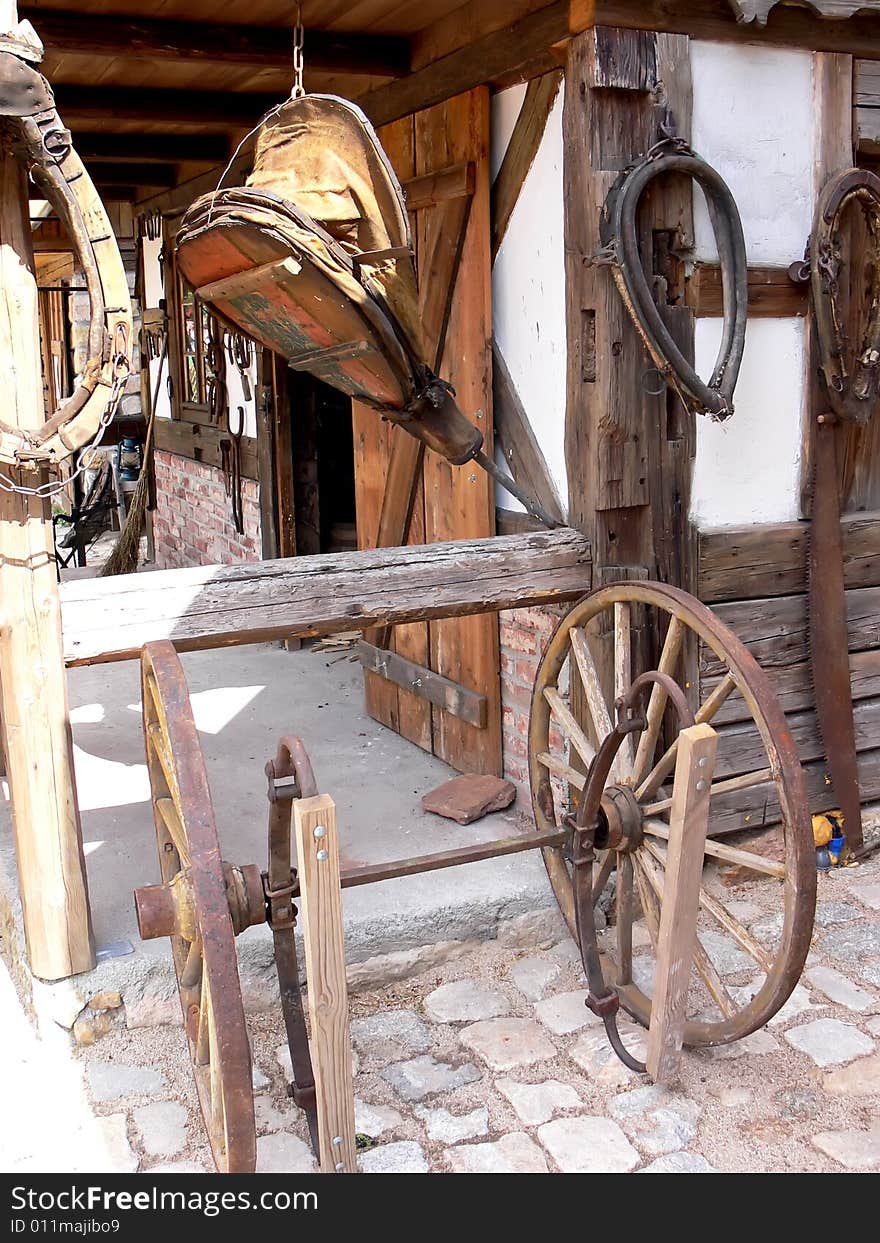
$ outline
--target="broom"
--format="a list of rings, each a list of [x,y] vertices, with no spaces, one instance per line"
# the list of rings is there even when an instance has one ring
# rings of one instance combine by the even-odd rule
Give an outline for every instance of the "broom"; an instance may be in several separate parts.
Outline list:
[[[105,565],[101,568],[100,577],[136,572],[138,566],[140,542],[143,529],[149,492],[149,469],[150,453],[159,388],[167,354],[167,333],[160,357],[156,381],[152,396],[151,410],[144,447],[143,461],[124,526]]]

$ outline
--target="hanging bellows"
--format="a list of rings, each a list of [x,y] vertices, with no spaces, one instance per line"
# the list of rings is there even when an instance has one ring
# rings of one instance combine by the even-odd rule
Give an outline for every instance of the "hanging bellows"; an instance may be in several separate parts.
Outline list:
[[[412,243],[402,190],[369,121],[354,104],[332,95],[307,95],[293,98],[268,115],[258,134],[254,167],[245,187],[218,190],[197,200],[184,216],[177,240],[177,257],[182,273],[204,303],[229,324],[286,358],[293,368],[309,372],[396,422],[456,465],[472,459],[482,447],[482,436],[456,406],[451,389],[425,364]]]

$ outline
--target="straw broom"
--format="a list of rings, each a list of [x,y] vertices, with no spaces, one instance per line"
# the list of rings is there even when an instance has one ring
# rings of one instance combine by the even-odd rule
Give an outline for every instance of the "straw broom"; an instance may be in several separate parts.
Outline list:
[[[125,522],[111,554],[101,571],[100,576],[134,573],[138,567],[140,542],[143,529],[149,492],[149,466],[157,400],[163,370],[167,355],[167,336],[166,332],[154,389],[152,396],[150,415],[144,447],[143,462]]]

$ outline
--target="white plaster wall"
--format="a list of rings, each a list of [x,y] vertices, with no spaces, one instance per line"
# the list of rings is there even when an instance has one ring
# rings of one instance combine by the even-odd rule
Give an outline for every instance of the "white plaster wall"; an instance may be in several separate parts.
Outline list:
[[[812,225],[813,118],[812,113],[812,60],[810,52],[742,45],[692,41],[693,103],[692,142],[694,149],[718,170],[730,186],[742,217],[750,264],[788,264],[801,256]],[[696,252],[699,259],[717,260],[717,248],[701,192],[695,195]]]
[[[691,507],[692,518],[700,528],[788,521],[798,517],[799,475],[801,448],[801,415],[804,397],[804,320],[792,319],[751,319],[748,328],[746,352],[736,391],[734,416],[721,424],[697,417],[697,443]],[[698,373],[710,375],[720,340],[721,319],[697,319],[695,353]]]
[[[525,182],[493,269],[493,318],[495,335],[544,455],[564,507],[568,500],[564,450],[567,348],[566,343],[562,171],[562,94],[560,90],[534,163]],[[494,96],[492,107],[492,154],[493,174],[498,171],[526,89],[519,85]],[[508,509],[523,508],[500,487],[496,502]]]
[[[164,295],[164,291],[159,260],[162,244],[160,239],[153,240],[145,238],[143,242],[144,276],[144,291],[146,302],[146,308],[157,308]],[[161,360],[157,358],[150,361],[149,371],[151,394],[156,393],[156,418],[171,418],[171,408],[167,390],[168,364],[167,357],[163,366],[160,386],[157,393],[156,384]]]
[[[722,174],[734,194],[742,217],[749,264],[785,265],[802,256],[812,219],[813,118],[812,113],[812,58],[808,52],[692,41],[691,47],[694,84],[693,147]],[[745,356],[735,396],[736,415],[721,426],[699,417],[692,509],[693,520],[701,527],[790,520],[797,516],[805,369],[803,320],[749,320]],[[696,321],[696,369],[706,378],[711,372],[720,336],[721,320]],[[702,194],[695,192],[696,251],[699,259],[718,259]]]
[[[256,354],[255,360],[249,371],[252,399],[247,402],[239,370],[227,361],[226,379],[229,407],[233,417],[233,428],[237,427],[237,411],[240,406],[245,409],[244,436],[256,437],[256,408],[254,396],[256,391]],[[144,268],[146,305],[151,308],[158,307],[165,294],[159,258],[162,245],[160,240],[144,239]],[[167,379],[169,372],[169,364],[166,358],[156,404],[156,418],[171,418],[171,407],[168,395]],[[160,363],[159,358],[150,362],[150,383],[154,392]]]

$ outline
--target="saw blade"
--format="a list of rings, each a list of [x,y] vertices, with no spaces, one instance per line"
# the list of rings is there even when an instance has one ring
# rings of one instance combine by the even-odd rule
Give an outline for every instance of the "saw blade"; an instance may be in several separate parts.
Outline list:
[[[840,519],[835,421],[826,417],[818,419],[814,447],[814,463],[811,522],[807,533],[808,613],[809,661],[817,714],[818,728],[837,802],[844,819],[844,833],[848,849],[852,852],[863,846],[861,808],[850,675],[847,620]]]

